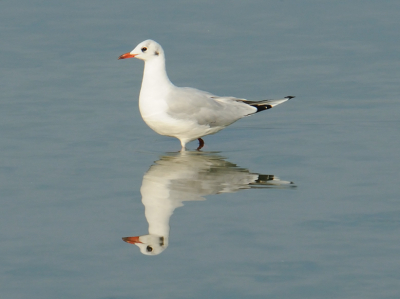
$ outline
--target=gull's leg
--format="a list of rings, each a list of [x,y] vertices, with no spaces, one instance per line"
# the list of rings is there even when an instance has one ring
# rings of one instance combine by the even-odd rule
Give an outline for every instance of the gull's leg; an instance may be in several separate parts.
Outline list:
[[[198,138],[199,144],[198,148],[196,149],[199,150],[202,148],[203,148],[204,144],[205,144],[202,138]]]

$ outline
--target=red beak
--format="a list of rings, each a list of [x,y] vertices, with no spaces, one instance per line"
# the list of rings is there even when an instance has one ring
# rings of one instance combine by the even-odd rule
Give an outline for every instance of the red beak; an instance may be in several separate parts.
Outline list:
[[[131,244],[142,243],[141,241],[140,243],[139,236],[134,236],[132,237],[123,237],[122,240],[126,242]]]
[[[132,54],[128,52],[129,53],[126,53],[120,56],[118,59],[122,59],[131,58],[135,57],[137,54]]]

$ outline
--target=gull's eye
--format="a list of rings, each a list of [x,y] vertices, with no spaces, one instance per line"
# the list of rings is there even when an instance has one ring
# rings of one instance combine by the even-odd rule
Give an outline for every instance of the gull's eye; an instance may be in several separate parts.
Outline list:
[[[141,50],[143,53],[147,51],[147,47],[143,47],[142,49],[141,47]]]
[[[154,249],[150,246],[147,246],[146,249],[147,252],[152,252],[153,250]]]

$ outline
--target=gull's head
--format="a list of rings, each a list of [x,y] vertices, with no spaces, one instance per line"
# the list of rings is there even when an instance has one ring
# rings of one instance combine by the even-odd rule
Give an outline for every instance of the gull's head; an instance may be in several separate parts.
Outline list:
[[[156,42],[152,40],[146,40],[137,45],[132,51],[124,54],[119,57],[118,59],[135,58],[147,61],[161,57],[163,57],[164,53],[162,47]]]
[[[157,255],[164,251],[168,246],[168,240],[166,237],[155,235],[150,235],[152,234],[148,235],[139,236],[131,237],[125,237],[121,239],[126,242],[138,246],[141,252],[142,253],[146,255]]]

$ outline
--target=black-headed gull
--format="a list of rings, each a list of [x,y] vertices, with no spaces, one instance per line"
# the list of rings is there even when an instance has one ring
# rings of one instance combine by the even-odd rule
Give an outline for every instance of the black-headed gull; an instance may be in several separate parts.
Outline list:
[[[128,243],[134,244],[139,247],[141,252],[146,255],[157,255],[164,251],[169,245],[170,219],[175,209],[182,206],[184,201],[205,201],[204,196],[213,194],[232,193],[245,189],[256,188],[288,188],[295,187],[293,182],[281,180],[273,175],[266,175],[255,173],[251,173],[248,169],[240,168],[235,164],[226,161],[224,157],[211,153],[183,151],[161,157],[144,175],[141,188],[142,202],[145,207],[145,216],[148,222],[148,234],[140,236],[124,237],[123,240]]]
[[[204,146],[204,141],[200,138],[206,135],[214,134],[242,118],[274,107],[294,97],[290,96],[277,100],[250,101],[233,97],[220,97],[207,92],[192,88],[184,87],[178,87],[172,84],[167,75],[165,65],[165,56],[162,47],[156,42],[152,40],[146,40],[137,45],[132,51],[121,55],[118,59],[135,58],[143,60],[145,64],[139,99],[139,109],[145,123],[157,133],[164,135],[179,138],[183,151],[187,143],[196,139],[200,140],[198,149]]]

